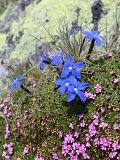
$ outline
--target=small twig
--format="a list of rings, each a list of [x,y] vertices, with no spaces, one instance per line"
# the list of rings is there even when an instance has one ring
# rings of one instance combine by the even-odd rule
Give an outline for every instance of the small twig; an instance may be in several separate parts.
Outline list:
[[[22,89],[29,94],[31,94],[31,91],[30,91],[25,87],[22,85],[21,84],[21,89]]]
[[[85,37],[84,37],[81,45],[80,48],[79,53],[79,57],[82,52],[82,49],[84,45],[85,41]]]
[[[86,57],[86,58],[88,61],[93,50],[95,42],[95,41],[94,37],[91,42],[91,43],[88,53]]]

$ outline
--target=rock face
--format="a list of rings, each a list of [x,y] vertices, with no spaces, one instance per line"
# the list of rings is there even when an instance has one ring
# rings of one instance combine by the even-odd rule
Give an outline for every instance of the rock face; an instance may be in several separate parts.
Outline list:
[[[97,0],[93,1],[87,0],[86,1],[80,0],[64,0],[64,2],[60,0],[19,0],[15,5],[9,6],[5,12],[0,18],[0,61],[2,66],[2,61],[4,61],[4,68],[10,63],[15,63],[17,57],[19,63],[29,60],[29,61],[37,59],[32,55],[37,54],[42,54],[43,51],[46,50],[46,45],[42,43],[34,37],[36,37],[44,42],[49,42],[55,35],[56,37],[58,27],[63,24],[64,21],[66,21],[70,24],[69,26],[71,34],[75,31],[77,33],[82,27],[82,30],[89,30],[96,29],[103,30],[101,34],[105,35],[106,17],[107,15],[108,22],[107,27],[108,25],[108,32],[110,32],[115,23],[116,10],[116,6],[120,1],[118,0]],[[2,76],[2,74],[4,73],[0,72]],[[5,69],[4,72],[7,70]]]

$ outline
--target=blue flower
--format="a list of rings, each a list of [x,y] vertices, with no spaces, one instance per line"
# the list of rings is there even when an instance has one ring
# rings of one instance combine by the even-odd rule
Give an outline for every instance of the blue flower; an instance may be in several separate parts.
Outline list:
[[[43,57],[40,57],[39,64],[40,69],[43,70],[45,66],[45,63],[44,62],[48,60],[49,60],[48,53],[46,53],[41,56]]]
[[[62,65],[64,61],[64,51],[62,49],[61,54],[61,55],[53,57],[53,59],[51,63],[51,65]]]
[[[60,86],[60,88],[58,90],[59,93],[62,94],[68,91],[68,89],[71,84],[70,85],[71,77],[67,77],[66,79],[59,79],[54,82],[55,84]]]
[[[101,46],[103,41],[104,39],[105,41],[105,38],[100,36],[99,37],[99,32],[97,31],[92,31],[90,32],[86,31],[82,33],[85,34],[85,35],[87,39],[91,39],[91,40],[95,39],[95,41],[98,46]]]
[[[18,88],[20,88],[22,84],[22,83],[19,81],[24,80],[27,78],[24,76],[20,76],[16,78],[13,82],[10,87],[10,91],[12,92],[16,86],[17,89]]]
[[[84,64],[79,62],[73,63],[74,61],[74,57],[70,56],[66,56],[65,59],[66,57],[67,62],[65,62],[63,67],[64,69],[61,74],[61,78],[63,78],[70,75],[71,74],[76,77],[79,78],[81,78],[81,75],[79,71],[75,69],[79,69],[84,67],[85,65]]]
[[[86,101],[86,97],[84,92],[83,92],[85,89],[86,88],[90,85],[89,84],[84,82],[82,82],[82,83],[78,81],[75,77],[72,77],[70,83],[72,84],[68,89],[68,94],[69,92],[68,97],[68,102],[72,101],[76,96],[77,94],[84,103]]]

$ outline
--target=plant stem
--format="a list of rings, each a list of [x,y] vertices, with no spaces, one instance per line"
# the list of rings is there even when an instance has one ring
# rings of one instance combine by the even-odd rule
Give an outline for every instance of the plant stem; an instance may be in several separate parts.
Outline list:
[[[21,89],[22,89],[29,94],[31,94],[31,91],[30,91],[25,87],[22,85],[21,84]]]
[[[88,61],[93,50],[95,42],[95,41],[94,37],[91,42],[91,43],[88,53],[86,57],[86,58]]]
[[[80,47],[79,53],[79,57],[82,51],[83,46],[85,41],[85,36]]]

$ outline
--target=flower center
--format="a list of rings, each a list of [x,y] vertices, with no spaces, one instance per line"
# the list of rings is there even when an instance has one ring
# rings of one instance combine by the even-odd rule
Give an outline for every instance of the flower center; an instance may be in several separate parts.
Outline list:
[[[79,90],[76,88],[74,88],[74,91],[77,92]]]
[[[69,70],[72,70],[72,67],[69,67]]]
[[[68,86],[69,83],[64,84],[67,86]]]

